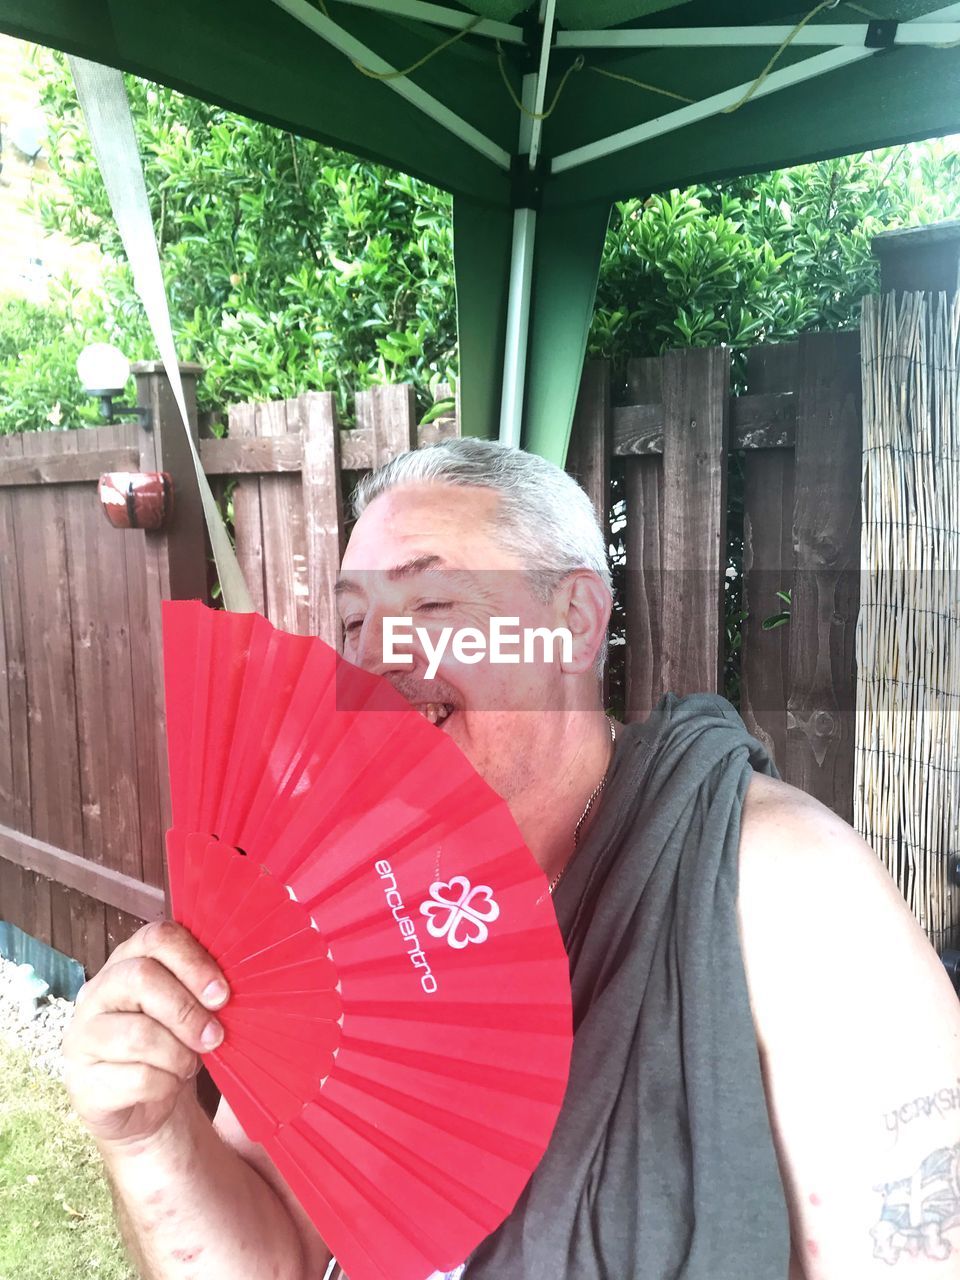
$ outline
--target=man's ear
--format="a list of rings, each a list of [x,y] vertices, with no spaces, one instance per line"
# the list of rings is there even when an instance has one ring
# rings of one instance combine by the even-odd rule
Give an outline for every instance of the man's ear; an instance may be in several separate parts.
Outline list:
[[[593,670],[598,652],[605,637],[612,606],[612,595],[597,573],[585,569],[576,571],[566,578],[558,591],[557,602],[561,624],[570,631],[572,638],[572,655],[569,661],[561,659],[560,667],[566,674],[577,674]]]

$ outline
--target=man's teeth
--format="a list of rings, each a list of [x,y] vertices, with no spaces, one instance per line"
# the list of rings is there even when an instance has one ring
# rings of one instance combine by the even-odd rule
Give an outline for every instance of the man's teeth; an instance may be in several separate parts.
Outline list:
[[[436,703],[421,704],[417,709],[433,724],[439,724],[451,714],[452,710],[452,706],[448,704]]]

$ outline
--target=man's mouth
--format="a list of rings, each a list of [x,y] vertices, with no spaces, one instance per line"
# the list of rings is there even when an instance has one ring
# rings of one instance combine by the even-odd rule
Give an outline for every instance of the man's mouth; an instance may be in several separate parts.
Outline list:
[[[454,704],[435,702],[415,704],[415,709],[432,724],[439,726],[443,725],[454,712]]]

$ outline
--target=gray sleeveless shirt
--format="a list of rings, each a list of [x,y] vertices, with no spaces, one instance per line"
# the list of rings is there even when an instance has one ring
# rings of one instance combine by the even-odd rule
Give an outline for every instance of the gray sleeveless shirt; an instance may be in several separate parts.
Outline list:
[[[467,1259],[464,1280],[787,1280],[790,1247],[788,1215],[770,1128],[740,948],[736,913],[740,811],[752,769],[777,777],[772,761],[727,701],[715,695],[667,696],[645,723],[621,730],[603,798],[582,844],[558,886],[554,902],[570,960],[575,1035],[569,1086],[552,1140],[513,1212]]]

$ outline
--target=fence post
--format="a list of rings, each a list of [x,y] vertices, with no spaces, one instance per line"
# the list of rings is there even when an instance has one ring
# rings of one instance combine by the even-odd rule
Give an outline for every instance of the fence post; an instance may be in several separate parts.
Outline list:
[[[145,615],[148,619],[150,680],[146,675],[133,681],[137,725],[154,727],[162,832],[171,825],[163,682],[161,601],[165,599],[199,599],[207,603],[207,542],[197,480],[186,436],[166,373],[159,361],[134,364],[139,404],[151,409],[151,424],[139,426],[140,468],[144,471],[166,471],[172,476],[174,492],[171,518],[162,530],[144,531]],[[196,404],[196,379],[202,368],[194,364],[180,365],[188,416],[195,444],[198,439]],[[170,914],[169,886],[165,884],[165,910]]]
[[[777,591],[791,589],[794,578],[793,524],[794,512],[794,453],[792,448],[746,449],[743,461],[743,586],[742,609],[748,615],[742,627],[740,712],[748,730],[764,744],[780,772],[785,774],[787,758],[787,708],[789,693],[789,625],[764,631],[763,619],[783,611],[785,602],[778,600]],[[794,392],[798,384],[799,345],[793,343],[752,348],[747,357],[747,382],[750,396]]]
[[[727,557],[726,534],[727,459],[729,428],[730,352],[728,348],[704,348],[669,352],[663,357],[662,384],[664,411],[663,498],[663,660],[667,690],[680,695],[701,691],[716,692],[722,688],[724,633],[724,577]]]
[[[609,476],[612,447],[612,423],[609,361],[596,359],[586,362],[582,377],[572,426],[566,469],[584,489],[592,501],[606,539],[609,525]]]
[[[664,670],[662,658],[663,596],[662,569],[663,515],[662,495],[663,473],[663,454],[627,457],[624,462],[624,496],[626,511],[625,550],[625,617],[626,631],[625,696],[625,719],[629,722],[646,721],[664,691]],[[662,403],[661,359],[653,357],[632,359],[626,367],[630,404],[657,405]]]
[[[151,425],[140,430],[141,470],[167,471],[173,479],[174,493],[172,516],[163,530],[147,532],[148,564],[157,575],[161,599],[207,599],[207,578],[205,546],[205,529],[198,485],[188,444],[170,384],[161,362],[139,362],[133,366],[137,387],[138,403],[151,409]],[[195,364],[181,364],[180,369],[189,420],[195,445],[198,441],[196,403],[196,380],[202,368]]]
[[[859,599],[862,438],[860,334],[856,332],[805,334],[800,338],[800,373],[795,464],[795,506],[793,536],[796,564],[790,623],[790,694],[787,713],[787,781],[822,800],[848,823],[853,819],[854,750],[856,695],[855,636]]]
[[[333,591],[345,542],[345,530],[341,482],[340,435],[334,396],[330,393],[311,392],[304,395],[301,400],[303,452],[302,480],[308,579],[309,634],[318,635],[335,648],[341,649],[341,628]]]

